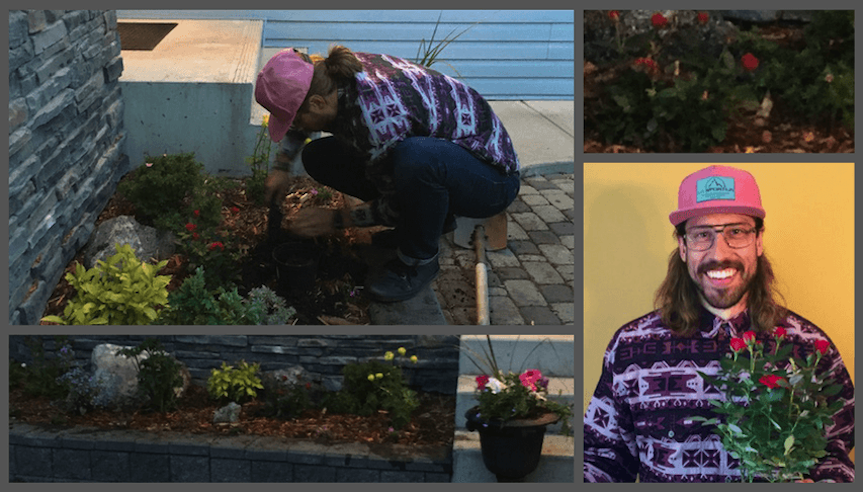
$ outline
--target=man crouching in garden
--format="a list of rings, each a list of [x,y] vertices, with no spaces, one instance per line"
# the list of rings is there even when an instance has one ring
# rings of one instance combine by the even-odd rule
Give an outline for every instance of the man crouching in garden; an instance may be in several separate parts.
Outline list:
[[[772,268],[764,253],[764,211],[755,178],[744,170],[712,165],[685,178],[679,188],[678,209],[670,214],[678,244],[670,259],[667,276],[655,295],[657,310],[625,325],[615,333],[605,353],[601,377],[584,418],[584,482],[696,482],[740,481],[752,475],[740,455],[732,456],[717,433],[717,421],[703,423],[719,416],[718,423],[735,432],[741,428],[726,425],[733,417],[712,411],[727,398],[721,384],[710,384],[701,376],[714,377],[720,372],[720,359],[764,353],[774,354],[778,344],[792,345],[795,359],[816,365],[818,378],[831,379],[836,394],[826,399],[835,410],[822,430],[826,445],[822,453],[814,449],[815,464],[798,481],[853,482],[855,467],[848,454],[854,446],[854,386],[841,357],[822,329],[777,303]],[[752,389],[746,398],[775,398],[776,408],[792,409],[785,400],[798,380],[791,374],[800,365],[787,362],[766,368],[773,373],[744,382]],[[767,422],[761,430],[768,438],[753,439],[753,435],[731,434],[731,438],[755,448],[780,438]],[[795,439],[783,437],[786,456],[796,447],[805,449],[819,436],[811,435]]]

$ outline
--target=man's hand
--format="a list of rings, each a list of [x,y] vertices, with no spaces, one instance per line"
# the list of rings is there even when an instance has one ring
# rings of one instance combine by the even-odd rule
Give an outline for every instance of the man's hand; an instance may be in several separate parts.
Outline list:
[[[335,233],[334,221],[337,210],[318,208],[304,208],[297,213],[292,220],[288,229],[293,233],[302,237],[314,237],[331,234]]]
[[[272,169],[265,180],[265,203],[269,205],[283,198],[287,193],[290,183],[289,184],[290,173],[286,171]]]

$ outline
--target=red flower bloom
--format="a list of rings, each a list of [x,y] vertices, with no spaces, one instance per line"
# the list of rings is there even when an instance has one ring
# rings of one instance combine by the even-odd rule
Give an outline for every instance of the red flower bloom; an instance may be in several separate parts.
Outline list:
[[[749,71],[753,71],[757,69],[759,65],[759,60],[755,56],[750,53],[745,53],[741,59],[742,64],[745,70]]]
[[[308,391],[311,387],[311,383],[309,382],[307,382],[305,386]]]
[[[196,217],[200,215],[200,211],[198,210],[194,210],[193,213]]]
[[[200,236],[199,235],[197,232],[194,232],[193,235],[193,240],[198,240]]]
[[[190,232],[194,232],[197,227],[195,224],[191,223],[187,223],[185,226],[186,229]]]
[[[224,249],[224,246],[222,242],[217,241],[210,244],[208,247],[211,251],[217,248]]]
[[[479,390],[483,390],[488,382],[490,378],[486,375],[481,375],[476,377],[476,379],[477,385]]]
[[[785,379],[776,375],[768,375],[762,376],[758,381],[771,389],[775,389],[779,386],[778,382]]]
[[[651,18],[652,25],[656,28],[662,28],[666,26],[668,22],[668,19],[660,13],[655,13]]]
[[[231,209],[232,213],[237,213],[241,210],[238,207],[234,206]]]
[[[699,23],[703,25],[707,23],[709,19],[709,14],[706,12],[699,12],[697,16],[697,19]]]
[[[747,344],[755,341],[756,336],[754,332],[750,330],[751,331],[746,331],[742,336],[742,338]]]
[[[730,345],[732,349],[735,353],[739,353],[746,348],[746,342],[741,338],[736,338],[736,337],[731,339]]]
[[[815,344],[815,350],[822,355],[825,355],[829,351],[830,347],[830,342],[822,339],[823,340],[816,340],[814,346]]]
[[[787,331],[785,328],[781,327],[777,327],[774,331],[774,336],[779,338],[783,338],[787,335]]]
[[[613,21],[619,21],[619,11],[615,10],[612,10],[608,12],[608,14],[609,18]]]

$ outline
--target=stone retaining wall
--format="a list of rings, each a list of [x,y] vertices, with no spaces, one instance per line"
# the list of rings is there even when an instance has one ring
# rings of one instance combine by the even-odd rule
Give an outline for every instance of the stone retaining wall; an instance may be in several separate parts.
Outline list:
[[[274,370],[297,364],[301,365],[328,389],[337,389],[341,384],[341,370],[345,364],[383,356],[386,350],[394,351],[402,345],[408,350],[408,355],[417,355],[419,362],[415,365],[407,363],[404,370],[414,386],[426,391],[455,395],[459,366],[459,336],[431,335],[223,335],[159,335],[154,337],[161,341],[166,350],[188,366],[193,379],[197,384],[204,384],[212,369],[220,367],[222,362],[232,363],[242,358],[250,363],[260,362],[262,371]],[[136,345],[149,336],[139,335],[70,335],[70,339],[77,361],[89,361],[92,350],[98,344]],[[9,356],[24,363],[33,361],[23,335],[9,336]],[[53,357],[57,349],[53,336],[41,335],[41,341],[47,357]]]
[[[284,438],[247,436],[216,437],[195,435],[146,433],[134,431],[107,431],[77,428],[58,432],[22,423],[11,424],[9,436],[9,482],[450,482],[452,474],[452,448],[393,445],[377,445],[349,444],[327,445]]]
[[[115,10],[9,10],[9,319],[11,324],[37,324],[47,302],[65,267],[90,236],[96,219],[114,191],[119,178],[130,170],[128,158],[124,155],[123,104],[118,80],[123,69]]]

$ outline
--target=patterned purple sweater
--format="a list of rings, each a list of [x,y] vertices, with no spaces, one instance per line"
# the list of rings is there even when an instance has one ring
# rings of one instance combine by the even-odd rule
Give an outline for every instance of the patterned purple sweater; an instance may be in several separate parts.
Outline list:
[[[617,331],[606,350],[601,377],[584,418],[584,482],[634,482],[637,476],[641,482],[714,482],[737,481],[740,476],[736,461],[723,448],[719,437],[713,433],[713,427],[689,420],[693,416],[714,417],[708,399],[720,399],[722,394],[706,392],[697,370],[714,376],[719,368],[718,359],[729,352],[729,338],[741,335],[750,325],[746,311],[726,322],[702,309],[701,332],[690,338],[680,337],[664,326],[657,311],[628,323]],[[854,390],[852,381],[838,351],[832,350],[822,359],[820,367],[845,388],[836,396],[846,403],[834,417],[834,424],[827,429],[828,455],[813,469],[810,479],[852,483],[854,476],[854,465],[847,455],[854,445]],[[819,328],[790,311],[781,325],[788,331],[787,341],[793,343],[799,356],[809,355],[816,339],[829,339]],[[768,348],[773,345],[772,337],[762,335],[758,337]]]
[[[381,193],[382,197],[351,211],[354,225],[363,226],[379,224],[393,226],[397,225],[399,212],[394,199],[395,190],[392,181],[392,165],[386,158],[395,145],[407,138],[415,136],[432,137],[451,141],[468,150],[479,159],[507,174],[519,171],[519,162],[511,140],[504,127],[487,102],[478,92],[456,79],[397,57],[356,52],[365,70],[356,74],[355,83],[339,89],[337,121],[332,133],[355,149],[365,163],[365,173]],[[290,160],[300,148],[307,135],[291,130],[281,144],[281,152]]]

